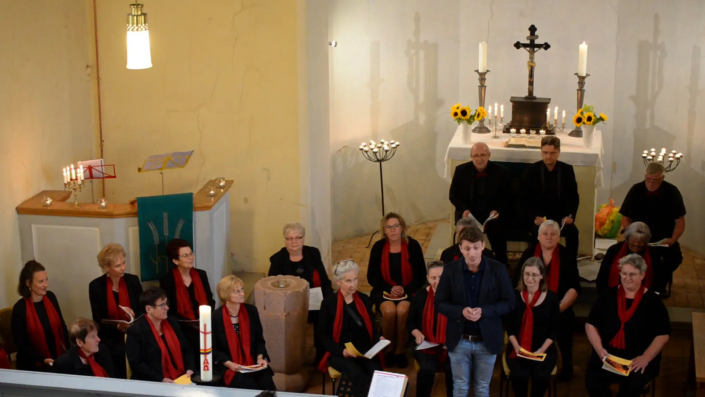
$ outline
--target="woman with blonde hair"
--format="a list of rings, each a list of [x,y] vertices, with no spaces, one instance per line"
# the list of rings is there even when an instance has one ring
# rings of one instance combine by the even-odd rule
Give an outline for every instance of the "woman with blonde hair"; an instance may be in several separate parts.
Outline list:
[[[93,321],[100,326],[98,335],[109,351],[112,358],[117,378],[127,379],[125,356],[125,333],[128,327],[128,323],[122,323],[118,321],[128,321],[144,313],[144,308],[140,306],[140,296],[143,290],[140,280],[137,276],[126,272],[126,254],[124,248],[119,244],[110,243],[106,245],[97,255],[98,264],[104,274],[89,283],[89,297]]]

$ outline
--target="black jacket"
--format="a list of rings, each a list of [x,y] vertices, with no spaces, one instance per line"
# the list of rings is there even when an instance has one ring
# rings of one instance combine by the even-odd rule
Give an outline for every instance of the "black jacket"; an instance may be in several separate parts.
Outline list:
[[[124,338],[124,333],[118,330],[115,325],[107,324],[102,324],[102,319],[109,319],[107,297],[107,275],[103,275],[89,282],[89,296],[93,320],[99,325],[99,335],[100,339],[113,340]],[[135,312],[135,319],[144,313],[145,308],[139,305],[140,296],[144,290],[138,277],[134,275],[126,273],[123,277],[127,288],[130,302],[130,308]]]
[[[317,270],[320,278],[323,297],[329,296],[333,294],[333,290],[325,268],[322,261],[320,252],[317,248],[308,246],[303,246],[303,258],[305,273],[301,275],[295,273],[295,269],[292,270],[288,252],[285,247],[270,257],[270,266],[268,276],[287,275],[300,277],[309,282],[310,288],[313,288],[313,275],[314,269]]]
[[[558,195],[557,204],[553,206],[549,204],[546,198],[545,187],[545,180],[548,170],[542,160],[529,165],[523,179],[522,196],[521,200],[524,202],[524,215],[532,221],[537,217],[547,217],[560,223],[563,217],[570,215],[575,221],[579,205],[579,197],[578,188],[573,166],[558,160],[553,172],[558,172]]]
[[[502,316],[512,311],[515,305],[515,295],[505,265],[487,257],[482,257],[485,266],[479,294],[479,306],[482,310],[482,316],[479,321],[479,327],[486,346],[491,354],[498,354],[502,349],[504,344],[502,322]],[[446,337],[446,345],[449,351],[453,351],[459,342],[463,332],[465,318],[462,313],[468,305],[463,272],[463,266],[467,266],[463,258],[445,265],[435,297],[436,310],[448,318]]]
[[[343,352],[345,349],[344,343],[337,343],[333,338],[334,325],[337,313],[337,303],[338,295],[336,294],[324,299],[322,303],[319,318],[319,322],[318,326],[320,343],[323,348],[332,355],[343,357]],[[364,294],[358,292],[358,295],[362,301],[366,309],[372,323],[373,338],[370,342],[371,347],[380,340],[379,330],[374,321],[374,317],[372,309],[372,304],[370,298]],[[361,332],[365,332],[366,337],[370,337],[366,330]],[[355,346],[364,354],[365,351],[361,350],[359,346]]]
[[[224,327],[224,319],[221,305],[213,313],[212,318],[213,338],[212,336],[213,346],[213,359],[216,365],[221,366],[221,372],[228,370],[224,365],[226,361],[233,361]],[[257,356],[261,354],[269,362],[269,357],[266,348],[266,343],[264,337],[263,330],[257,307],[253,305],[242,303],[240,309],[244,308],[248,313],[250,325],[250,350],[252,357],[256,365]],[[263,371],[268,371],[273,374],[272,370],[269,367]],[[231,326],[229,317],[227,325]],[[237,364],[244,365],[244,363],[235,363]]]
[[[608,283],[612,265],[615,258],[619,253],[626,241],[622,241],[611,246],[607,251],[601,263],[596,281],[596,287],[598,294],[600,294],[609,288]],[[664,276],[660,270],[662,266],[660,255],[654,255],[652,250],[650,257],[652,270],[654,278],[653,283],[658,285],[655,278]],[[627,245],[627,255],[633,254]],[[642,251],[639,255],[645,254]],[[649,249],[648,245],[645,249]],[[653,285],[651,289],[654,289]]]
[[[560,266],[559,281],[557,295],[560,302],[569,290],[574,289],[579,295],[581,292],[580,279],[575,256],[570,254],[567,248],[558,243],[557,248],[559,250]],[[522,277],[521,273],[521,269],[523,265],[529,258],[534,257],[535,247],[529,247],[524,252],[519,260],[513,284],[514,286],[518,286],[519,277]],[[551,264],[546,270],[549,273]],[[565,310],[573,310],[571,308]]]
[[[16,364],[18,370],[42,371],[48,369],[43,363],[45,359],[50,358],[56,359],[59,357],[54,357],[55,351],[50,348],[54,343],[53,335],[49,326],[48,317],[45,324],[40,314],[38,313],[39,318],[43,325],[45,337],[47,339],[52,357],[44,357],[33,348],[27,327],[27,316],[25,303],[25,299],[20,299],[13,307],[11,325],[14,342],[17,349]],[[70,346],[68,338],[68,331],[57,298],[53,292],[47,291],[46,296],[51,301],[61,320],[61,326],[63,331],[64,339],[63,343],[67,350]]]
[[[383,277],[381,266],[383,249],[387,239],[381,239],[374,244],[371,250],[370,255],[367,276],[368,282],[373,288],[370,296],[374,304],[379,305],[382,301],[383,292],[390,293],[393,286],[387,283]],[[426,281],[426,266],[423,251],[419,243],[411,237],[408,237],[408,248],[409,260],[412,270],[412,281],[407,285],[402,285],[409,300],[416,291],[425,285]]]
[[[456,222],[461,218],[464,211],[469,210],[478,221],[483,222],[490,213],[478,213],[477,209],[473,208],[473,197],[475,193],[475,183],[477,170],[472,162],[457,165],[452,181],[449,193],[449,198],[451,202],[455,207],[455,220]],[[509,187],[508,170],[503,166],[489,160],[484,172],[487,174],[486,179],[486,198],[488,203],[492,203],[492,207],[490,211],[495,210],[503,214],[507,208],[509,196]]]
[[[160,382],[164,379],[163,370],[161,360],[161,350],[145,315],[136,320],[128,329],[125,349],[127,357],[132,373],[132,379]],[[189,370],[196,372],[198,368],[195,362],[191,346],[187,341],[184,336],[179,323],[176,319],[170,317],[163,321],[168,321],[179,339],[185,372]]]
[[[56,373],[72,375],[94,376],[89,365],[83,364],[79,356],[78,347],[74,346],[65,353],[54,362],[53,368]],[[111,356],[108,348],[101,344],[97,353],[93,354],[95,360],[105,371],[110,378],[115,378],[116,376]]]
[[[180,320],[186,320],[186,318],[178,314],[177,309],[178,304],[176,286],[173,271],[170,270],[168,273],[159,280],[160,287],[165,290],[169,304],[170,309],[168,313],[170,317],[174,317]],[[194,269],[199,275],[203,284],[207,299],[211,309],[215,309],[215,301],[214,301],[207,274],[204,270],[198,269]],[[197,304],[195,307],[192,301],[192,309],[197,320],[199,317],[199,309]]]

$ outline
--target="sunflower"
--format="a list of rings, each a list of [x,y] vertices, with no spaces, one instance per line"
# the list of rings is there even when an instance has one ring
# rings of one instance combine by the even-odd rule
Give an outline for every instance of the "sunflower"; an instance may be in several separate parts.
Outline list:
[[[573,121],[573,122],[576,127],[580,127],[584,122],[584,119],[580,112],[574,116]]]
[[[579,109],[577,114],[580,115],[582,115],[584,109],[582,108],[580,109]]]
[[[608,117],[604,114],[602,113],[599,114],[601,115],[599,115],[602,120],[604,121],[608,121]]]
[[[487,113],[483,106],[479,106],[476,113],[476,120],[480,120],[484,119],[487,115]]]
[[[456,103],[458,104],[453,105],[451,109],[454,110],[458,110],[462,107],[461,103]]]
[[[591,112],[587,112],[584,116],[584,121],[586,125],[593,125],[595,118],[594,114]]]
[[[469,107],[462,107],[459,109],[460,117],[463,120],[467,120],[470,116],[471,111]]]
[[[460,117],[460,113],[458,109],[452,109],[451,111],[451,115],[453,119],[458,119]]]

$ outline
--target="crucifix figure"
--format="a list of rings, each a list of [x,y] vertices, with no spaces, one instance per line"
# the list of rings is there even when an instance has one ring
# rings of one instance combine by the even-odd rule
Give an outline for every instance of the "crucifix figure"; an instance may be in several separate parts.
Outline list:
[[[536,34],[537,28],[532,24],[529,28],[530,35],[526,37],[529,43],[521,43],[518,41],[513,45],[517,49],[525,48],[529,54],[529,60],[527,64],[529,72],[528,87],[528,94],[524,99],[536,99],[534,92],[534,71],[536,64],[534,60],[535,53],[541,49],[546,50],[550,49],[550,44],[546,43],[541,44],[534,42],[540,37]]]

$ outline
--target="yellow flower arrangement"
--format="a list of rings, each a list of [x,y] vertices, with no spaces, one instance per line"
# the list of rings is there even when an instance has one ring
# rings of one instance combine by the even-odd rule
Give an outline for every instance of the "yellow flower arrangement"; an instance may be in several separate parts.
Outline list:
[[[453,108],[451,111],[451,115],[453,119],[458,119],[460,117],[460,113],[459,109],[457,109]]]
[[[584,116],[586,126],[587,125],[593,125],[595,118],[594,114],[591,112],[587,112]]]
[[[600,113],[599,116],[602,120],[606,122],[607,120],[608,122],[608,117],[602,113]]]
[[[453,106],[452,105],[452,110],[458,110],[462,107],[461,103],[458,103]]]
[[[581,126],[584,122],[584,119],[582,115],[581,115],[579,111],[573,118],[573,122],[576,127],[577,127]]]
[[[459,110],[460,114],[460,118],[463,120],[468,120],[471,114],[471,110],[470,108],[466,106],[467,107],[461,107]]]
[[[479,106],[481,107],[478,107],[475,118],[477,119],[475,120],[480,120],[484,119],[487,115],[487,113],[483,106]]]
[[[596,114],[594,106],[590,105],[586,105],[579,109],[573,118],[573,122],[576,127],[580,127],[584,124],[590,126],[595,125],[601,122],[605,122],[609,119],[604,113],[597,113],[599,116],[594,115]]]
[[[452,118],[459,124],[464,122],[468,124],[473,124],[477,120],[482,119],[478,116],[481,114],[483,118],[486,116],[486,111],[480,106],[475,112],[468,106],[463,106],[460,102],[451,107],[450,113]]]

